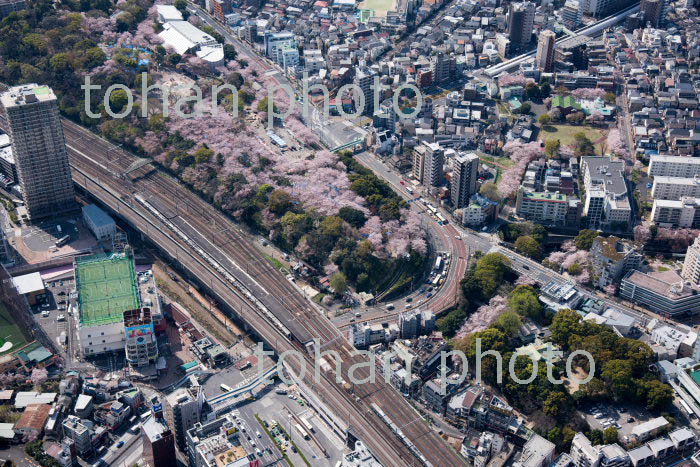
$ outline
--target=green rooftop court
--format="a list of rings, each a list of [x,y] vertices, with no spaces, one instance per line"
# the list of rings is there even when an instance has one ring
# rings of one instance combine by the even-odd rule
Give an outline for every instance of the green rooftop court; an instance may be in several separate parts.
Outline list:
[[[123,322],[123,311],[139,308],[140,303],[133,259],[125,254],[121,253],[114,253],[80,257],[76,259],[75,275],[76,279],[76,285],[79,295],[79,309],[81,326],[96,326]]]
[[[696,383],[700,386],[700,370],[697,370],[690,372],[690,375]]]

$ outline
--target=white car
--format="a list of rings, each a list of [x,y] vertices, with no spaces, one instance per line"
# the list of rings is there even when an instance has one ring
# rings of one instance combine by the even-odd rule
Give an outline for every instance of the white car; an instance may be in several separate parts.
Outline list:
[[[60,322],[61,321],[65,321],[65,315],[61,314],[57,316],[56,320]]]
[[[256,436],[259,438],[261,438],[261,433],[258,431],[256,431]]]
[[[43,317],[48,317],[50,314],[49,310],[45,310],[41,312]]]

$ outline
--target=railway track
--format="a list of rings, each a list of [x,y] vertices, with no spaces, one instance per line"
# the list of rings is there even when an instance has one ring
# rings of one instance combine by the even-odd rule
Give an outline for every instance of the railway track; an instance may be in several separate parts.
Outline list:
[[[138,168],[133,182],[119,177],[134,161],[136,157],[114,147],[82,127],[66,121],[64,129],[76,183],[92,193],[116,211],[129,219],[135,227],[146,235],[203,281],[221,299],[239,312],[243,319],[280,353],[289,350],[301,350],[305,337],[317,337],[322,352],[337,352],[342,380],[348,380],[352,366],[366,362],[365,358],[353,354],[353,350],[340,331],[292,284],[258,255],[256,248],[228,218],[170,177],[157,170],[150,173],[148,167]],[[411,465],[417,462],[427,465],[459,465],[462,460],[428,428],[409,404],[379,376],[378,383],[355,385],[351,393],[335,381],[335,373],[322,371],[322,381],[309,384],[337,415],[361,422],[350,424],[353,431],[370,445],[377,456],[387,465]],[[234,288],[229,280],[190,245],[182,246],[183,242],[159,216],[138,202],[137,195],[150,204],[169,222],[181,229],[195,244],[218,262],[225,271],[239,281],[290,330],[297,340],[293,343],[281,327],[270,325],[268,316],[241,291]],[[372,412],[371,403],[380,406],[403,431],[409,444],[399,438]],[[371,370],[365,365],[352,371],[356,379],[368,378]],[[301,370],[301,363],[292,358],[287,362],[298,375]],[[306,367],[314,368],[314,359],[306,353]],[[419,452],[426,457],[420,459],[414,452]]]

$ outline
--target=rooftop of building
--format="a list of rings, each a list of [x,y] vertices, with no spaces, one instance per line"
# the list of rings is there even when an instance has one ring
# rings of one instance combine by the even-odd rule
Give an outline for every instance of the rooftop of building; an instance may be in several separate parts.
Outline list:
[[[642,436],[653,431],[661,428],[670,424],[664,417],[658,417],[647,421],[633,427],[631,433],[635,436]]]
[[[142,428],[145,435],[150,441],[152,443],[162,438],[169,433],[170,433],[170,429],[163,418],[158,418],[152,415],[152,416],[142,423]]]
[[[676,300],[697,294],[698,290],[697,286],[684,283],[683,279],[674,271],[657,271],[651,272],[631,271],[626,275],[624,280],[638,287],[648,290],[672,300]]]
[[[114,253],[110,255],[98,255],[78,257],[75,262],[75,271],[76,285],[79,295],[79,309],[81,326],[96,326],[123,322],[123,312],[127,310],[138,309],[140,304],[139,295],[135,277],[134,263],[131,257],[122,253]]]
[[[650,163],[657,162],[684,163],[682,164],[700,164],[700,158],[697,158],[685,156],[679,156],[664,154],[651,154],[650,157]]]
[[[7,92],[0,94],[0,103],[4,108],[9,108],[49,101],[57,99],[51,88],[47,86],[42,86],[32,83],[11,87]]]
[[[686,185],[700,185],[700,178],[696,177],[689,178],[683,177],[661,176],[654,176],[654,184],[663,184]]]
[[[52,407],[50,404],[28,404],[26,407],[20,418],[13,428],[20,430],[25,430],[32,429],[38,431],[42,430],[49,416],[49,413]]]
[[[606,192],[620,195],[627,192],[627,186],[624,177],[624,170],[625,166],[623,161],[613,161],[608,157],[581,157],[581,165],[585,168],[593,186],[592,189],[601,188]]]
[[[87,216],[97,228],[115,224],[114,220],[103,210],[94,204],[90,204],[83,207],[82,208],[83,215]]]
[[[613,236],[609,237],[598,237],[594,239],[593,246],[597,251],[599,249],[602,255],[610,259],[617,261],[624,259],[633,248],[630,243],[620,238]]]
[[[17,290],[19,294],[26,294],[30,293],[44,290],[45,288],[43,281],[39,272],[33,272],[35,273],[24,274],[26,275],[17,276],[12,278],[14,285]]]
[[[567,203],[568,199],[567,195],[559,193],[541,192],[535,192],[524,190],[523,193],[523,199],[527,199],[535,201],[549,202],[558,203]]]

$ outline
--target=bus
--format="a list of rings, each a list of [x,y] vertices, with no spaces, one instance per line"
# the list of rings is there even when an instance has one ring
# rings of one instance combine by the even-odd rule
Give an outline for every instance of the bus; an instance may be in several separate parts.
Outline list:
[[[434,270],[437,271],[438,271],[441,269],[442,265],[442,257],[441,255],[437,255],[439,256],[437,257]]]
[[[220,388],[223,392],[230,392],[234,390],[226,384],[222,384],[221,383]]]
[[[437,286],[440,281],[440,280],[442,276],[443,275],[439,274],[434,278],[432,285],[435,286]]]
[[[295,424],[295,427],[297,431],[301,434],[303,438],[307,440],[309,439],[309,435],[308,434],[299,424]]]
[[[447,225],[448,223],[446,219],[440,213],[436,213],[436,217],[439,219],[437,220],[443,224],[441,225]]]
[[[429,211],[433,214],[437,214],[437,209],[430,204],[427,204],[426,206]]]
[[[410,187],[406,187],[406,191],[410,194],[413,194],[413,189]]]
[[[55,246],[58,247],[65,246],[63,245],[67,244],[70,239],[70,235],[66,235],[62,237],[55,242]]]
[[[302,418],[302,421],[309,433],[314,433],[314,431],[315,431],[313,427],[307,419]]]

